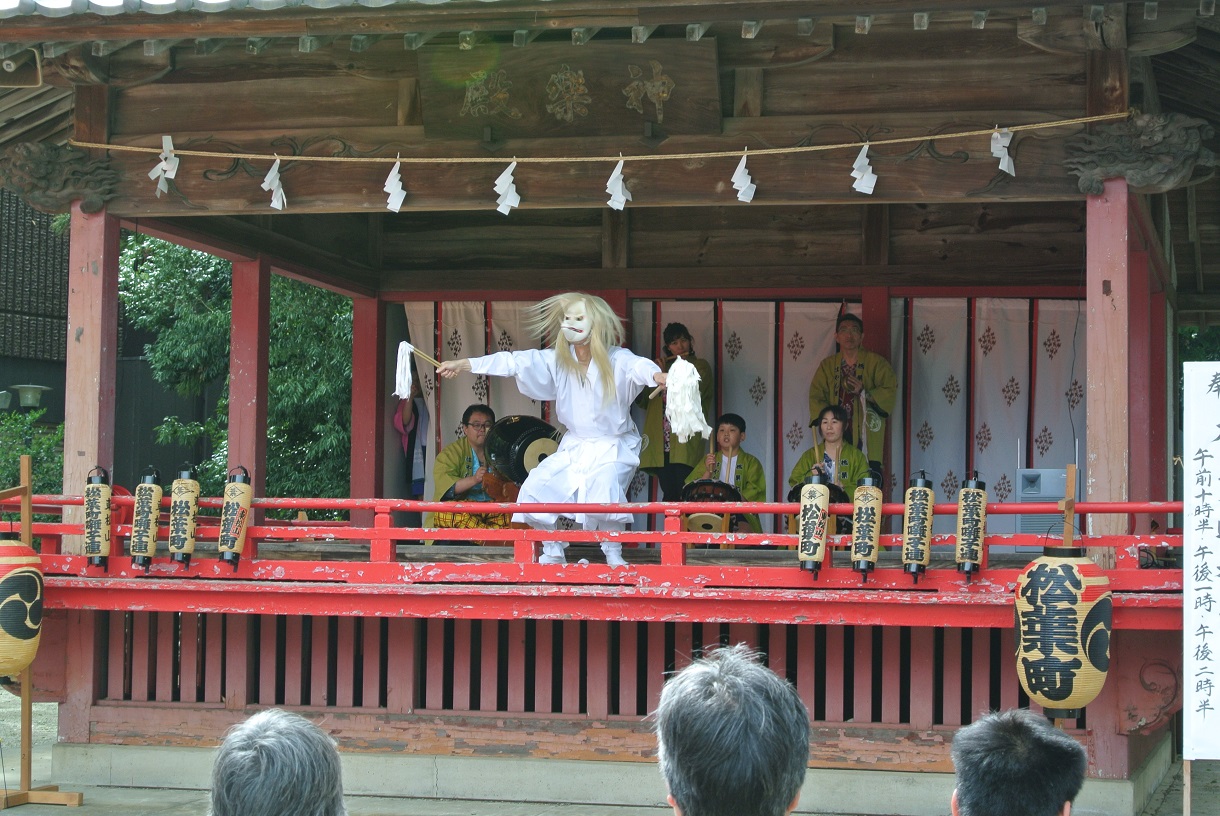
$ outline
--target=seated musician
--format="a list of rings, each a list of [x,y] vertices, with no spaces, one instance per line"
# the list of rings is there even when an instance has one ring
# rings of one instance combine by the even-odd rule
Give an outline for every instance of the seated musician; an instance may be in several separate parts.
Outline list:
[[[830,482],[842,488],[850,501],[860,480],[870,473],[869,463],[864,454],[844,439],[844,432],[847,422],[846,411],[838,404],[824,407],[810,427],[816,427],[815,437],[820,436],[822,441],[803,453],[791,472],[788,482],[791,487],[805,483],[816,472],[822,473]]]
[[[440,450],[436,457],[434,471],[435,492],[434,501],[492,502],[484,488],[483,479],[488,471],[488,460],[485,447],[488,432],[495,422],[495,412],[485,404],[473,404],[465,410],[462,420],[463,436]],[[499,513],[436,512],[426,526],[465,529],[483,528],[500,529],[509,527],[510,515]],[[492,541],[496,545],[506,542]]]
[[[746,436],[746,422],[739,414],[725,413],[717,420],[716,437],[718,453],[708,453],[701,467],[695,467],[685,482],[690,484],[698,480],[709,479],[733,485],[740,492],[743,502],[766,502],[766,485],[763,466],[757,458],[739,449]],[[761,525],[757,514],[747,514],[742,516],[735,516],[731,532],[744,533],[762,533]]]

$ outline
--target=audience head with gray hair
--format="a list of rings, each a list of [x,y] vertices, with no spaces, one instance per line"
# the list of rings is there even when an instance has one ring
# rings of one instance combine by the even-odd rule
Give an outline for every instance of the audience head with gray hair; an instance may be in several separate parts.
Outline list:
[[[278,709],[270,709],[256,714],[228,730],[213,766],[210,816],[345,816],[340,758],[333,739],[304,717]]]
[[[951,801],[952,816],[1070,816],[1071,804],[1082,787],[1087,767],[1087,753],[1076,740],[1051,724],[1045,717],[1024,709],[1012,709],[989,714],[957,732],[951,745],[957,783]]]
[[[743,644],[713,651],[672,676],[662,689],[659,707],[655,713],[659,766],[669,791],[669,802],[678,816],[784,816],[795,809],[808,764],[810,724],[806,708],[792,685],[758,662],[760,657]]]

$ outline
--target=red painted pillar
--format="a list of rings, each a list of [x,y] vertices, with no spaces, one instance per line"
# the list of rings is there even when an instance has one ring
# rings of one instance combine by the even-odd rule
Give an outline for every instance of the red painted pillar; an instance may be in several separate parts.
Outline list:
[[[388,392],[393,389],[386,387],[385,310],[375,296],[353,298],[353,324],[350,495],[354,498],[381,498],[384,486],[384,433],[389,423],[386,404]],[[368,526],[373,522],[373,511],[355,511],[352,523]]]
[[[1168,334],[1166,296],[1163,290],[1151,294],[1149,316],[1150,370],[1147,382],[1147,389],[1150,399],[1150,421],[1147,438],[1147,443],[1150,453],[1150,487],[1153,499],[1162,500],[1173,498],[1170,489],[1168,467],[1168,444],[1169,390],[1168,373],[1171,364],[1168,358]],[[1159,514],[1149,518],[1156,521],[1161,531],[1165,530],[1168,524],[1167,514]]]
[[[70,240],[66,370],[64,463],[64,494],[81,494],[89,470],[98,465],[110,470],[113,466],[114,454],[116,357],[117,352],[119,221],[104,212],[84,214],[76,201],[72,206]],[[65,538],[65,552],[80,553],[82,545],[79,535]],[[74,508],[64,521],[80,520],[80,508]]]
[[[889,360],[891,355],[890,294],[888,288],[882,287],[866,288],[862,293],[862,318],[865,328],[863,343],[864,348]],[[882,462],[888,467],[893,463],[890,438],[892,437],[893,421],[892,416],[887,421],[887,430]]]
[[[1149,437],[1152,424],[1152,346],[1150,340],[1149,257],[1146,250],[1131,250],[1128,259],[1129,285],[1130,291],[1128,325],[1129,329],[1127,353],[1130,359],[1128,448],[1129,452],[1129,496],[1131,501],[1146,501],[1152,499],[1152,448]],[[1134,518],[1136,533],[1149,533],[1149,516],[1137,514]],[[1160,398],[1164,392],[1158,392],[1155,398]]]
[[[255,498],[265,496],[269,309],[270,295],[270,265],[264,258],[233,262],[229,400],[228,467],[243,466],[250,470]],[[260,522],[256,513],[255,524]]]
[[[1107,180],[1102,194],[1088,197],[1086,207],[1087,401],[1087,442],[1085,496],[1087,501],[1127,501],[1129,485],[1129,349],[1129,259],[1128,189],[1126,179]],[[1087,531],[1089,535],[1125,534],[1128,523],[1127,515],[1089,514]],[[1113,550],[1099,550],[1089,554],[1105,568],[1113,566]]]

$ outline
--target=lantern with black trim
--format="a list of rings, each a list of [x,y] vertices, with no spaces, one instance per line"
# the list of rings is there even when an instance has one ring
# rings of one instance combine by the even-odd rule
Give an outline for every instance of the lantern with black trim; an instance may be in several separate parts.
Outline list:
[[[866,581],[868,573],[874,570],[879,556],[880,532],[883,497],[879,478],[871,474],[860,479],[853,497],[852,566],[855,571],[861,573],[862,581]]]
[[[1080,716],[1080,710],[1097,696],[1105,682],[1110,658],[1109,647],[1112,622],[1112,599],[1107,576],[1079,547],[1047,547],[1042,556],[1030,563],[1019,575],[1016,590],[1016,665],[1021,685],[1031,700],[1043,706],[1048,717],[1072,720]]]
[[[930,562],[930,546],[933,516],[934,494],[932,482],[926,478],[926,471],[920,470],[918,476],[911,479],[904,497],[902,560],[904,565],[904,571],[911,575],[916,584]]]
[[[825,560],[826,554],[826,542],[830,519],[828,511],[830,500],[830,491],[825,476],[818,471],[812,475],[808,483],[802,486],[800,496],[798,557],[801,568],[813,572],[816,577]]]
[[[172,560],[188,568],[193,554],[196,541],[195,534],[200,486],[194,470],[188,465],[183,465],[172,484],[170,501],[168,547]]]
[[[134,508],[129,548],[134,566],[148,572],[151,565],[152,557],[155,553],[161,502],[163,491],[159,483],[160,475],[157,469],[150,466],[143,475],[134,492]]]
[[[111,488],[109,475],[105,468],[97,466],[88,473],[84,493],[84,551],[92,567],[106,568],[111,549],[112,528],[111,523]]]
[[[221,560],[232,565],[233,569],[237,570],[241,554],[244,548],[249,521],[249,515],[253,492],[252,481],[248,470],[240,465],[230,469],[224,492],[218,548]]]
[[[20,539],[19,533],[3,531],[0,535],[0,677],[17,677],[31,664],[39,647],[43,609],[44,587],[40,556]]]
[[[969,581],[973,573],[978,572],[981,568],[986,528],[986,511],[987,499],[986,486],[975,471],[970,479],[964,482],[958,494],[958,505],[955,555],[958,571],[964,573]]]

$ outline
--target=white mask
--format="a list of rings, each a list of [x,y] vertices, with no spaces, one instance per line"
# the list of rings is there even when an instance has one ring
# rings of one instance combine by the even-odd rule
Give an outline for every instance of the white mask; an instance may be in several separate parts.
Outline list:
[[[571,344],[578,345],[585,343],[589,340],[590,321],[584,299],[575,301],[565,309],[564,317],[560,327],[564,336]]]

